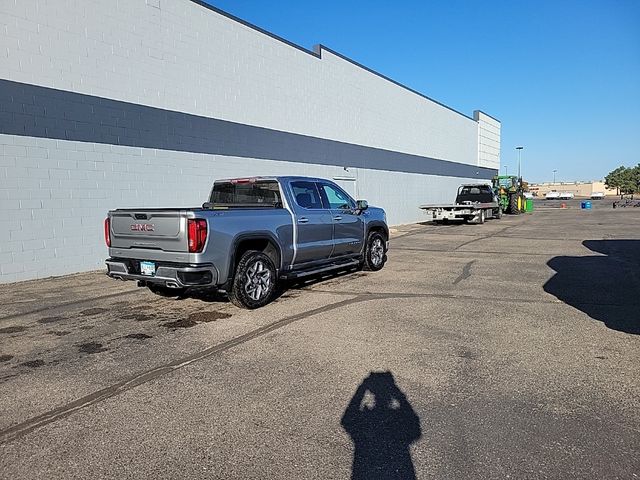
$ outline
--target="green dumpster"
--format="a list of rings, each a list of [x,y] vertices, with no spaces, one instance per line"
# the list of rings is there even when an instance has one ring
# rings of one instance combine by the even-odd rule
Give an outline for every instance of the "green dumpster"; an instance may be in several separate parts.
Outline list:
[[[532,212],[534,207],[533,206],[533,199],[526,199],[525,206],[525,212]]]

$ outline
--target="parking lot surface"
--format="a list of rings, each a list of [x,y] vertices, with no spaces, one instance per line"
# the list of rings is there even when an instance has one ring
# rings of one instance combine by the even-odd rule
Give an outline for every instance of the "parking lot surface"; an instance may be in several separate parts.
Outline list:
[[[97,273],[0,286],[0,478],[33,478],[288,478],[340,479],[349,478],[640,478],[640,208],[613,209],[607,200],[586,211],[573,201],[563,210],[555,203],[537,202],[535,212],[478,225],[420,224],[398,227],[392,238],[387,267],[376,273],[355,272],[290,287],[274,303],[255,311],[240,310],[219,298],[168,299]]]

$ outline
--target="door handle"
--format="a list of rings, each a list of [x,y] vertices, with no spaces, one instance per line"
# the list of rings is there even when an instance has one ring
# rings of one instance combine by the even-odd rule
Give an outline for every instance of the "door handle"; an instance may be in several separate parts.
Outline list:
[[[342,216],[334,216],[333,219],[337,221],[338,221],[342,220]]]
[[[305,217],[301,217],[298,219],[298,223],[308,223],[309,219]]]

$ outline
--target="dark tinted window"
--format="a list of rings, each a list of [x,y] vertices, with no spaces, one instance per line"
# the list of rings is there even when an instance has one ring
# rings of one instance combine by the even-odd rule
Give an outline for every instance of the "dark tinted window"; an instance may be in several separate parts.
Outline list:
[[[488,194],[492,193],[492,189],[490,187],[486,186],[480,186],[482,187],[474,186],[466,186],[461,189],[460,192],[461,195],[478,195],[482,193],[484,194]]]
[[[296,202],[300,207],[310,209],[321,209],[323,208],[319,193],[314,182],[302,181],[291,182],[292,191]]]
[[[212,192],[210,202],[216,204],[241,205],[256,205],[273,206],[281,203],[280,192],[277,181],[247,181],[245,182],[233,182],[215,183]]]

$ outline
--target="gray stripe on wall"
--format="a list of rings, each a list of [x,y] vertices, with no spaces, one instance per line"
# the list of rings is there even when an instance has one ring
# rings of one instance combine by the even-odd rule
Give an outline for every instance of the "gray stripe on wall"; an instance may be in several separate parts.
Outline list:
[[[6,134],[190,152],[315,164],[383,170],[457,177],[487,179],[497,174],[497,170],[415,155],[286,132],[109,99],[0,79],[0,133]]]

